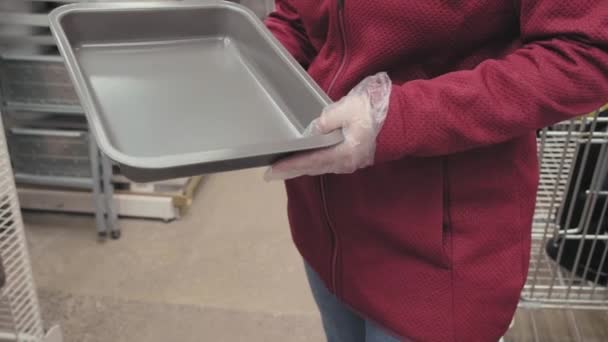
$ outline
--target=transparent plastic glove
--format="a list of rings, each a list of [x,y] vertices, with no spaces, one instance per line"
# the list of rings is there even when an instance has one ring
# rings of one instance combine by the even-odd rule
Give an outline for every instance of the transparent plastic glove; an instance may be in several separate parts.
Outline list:
[[[374,161],[377,136],[381,129],[387,115],[391,90],[391,81],[387,73],[380,73],[365,79],[346,96],[339,101],[326,107],[320,117],[312,122],[307,130],[307,134],[313,135],[320,134],[326,134],[338,129],[342,130],[345,139],[339,144],[325,149],[297,154],[279,161],[269,168],[265,175],[265,180],[284,180],[307,175],[312,176],[332,173],[337,174],[345,174],[352,173],[359,169],[372,165]]]

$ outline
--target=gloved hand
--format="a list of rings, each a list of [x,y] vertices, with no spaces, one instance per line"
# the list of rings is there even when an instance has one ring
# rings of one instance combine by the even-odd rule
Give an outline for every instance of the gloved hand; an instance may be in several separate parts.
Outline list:
[[[387,73],[380,73],[365,79],[346,96],[339,101],[326,107],[320,117],[312,122],[308,128],[306,134],[326,134],[338,129],[342,129],[344,140],[337,145],[325,149],[297,154],[277,162],[268,169],[265,175],[265,180],[284,180],[306,175],[312,176],[332,173],[337,174],[353,173],[358,169],[373,165],[376,147],[376,139],[387,116],[392,83]]]

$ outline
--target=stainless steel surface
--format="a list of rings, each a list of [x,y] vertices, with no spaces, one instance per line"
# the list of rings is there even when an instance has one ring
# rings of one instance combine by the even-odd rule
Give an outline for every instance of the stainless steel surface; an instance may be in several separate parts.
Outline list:
[[[89,153],[89,136],[88,132],[77,131],[13,127],[8,130],[7,135],[11,159],[16,173],[22,175],[29,175],[41,181],[41,177],[82,178],[91,179],[91,164]],[[24,181],[23,177],[17,177],[17,181]]]
[[[608,211],[607,181],[608,165],[608,111],[597,111],[592,115],[561,124],[541,132],[538,147],[540,166],[540,181],[532,234],[532,255],[527,283],[522,294],[522,305],[533,307],[603,309],[608,308],[608,225],[605,216]]]
[[[75,84],[93,132],[102,151],[121,166],[121,170],[130,178],[141,181],[149,181],[266,165],[289,153],[330,146],[341,141],[342,135],[338,132],[323,136],[305,137],[302,132],[329,102],[328,98],[272,36],[257,17],[243,6],[227,2],[191,3],[176,4],[79,4],[62,7],[50,13],[51,26]]]
[[[68,113],[82,113],[79,100],[61,57],[57,56],[13,56],[4,58],[0,63],[0,72],[4,107],[8,110],[23,110]]]

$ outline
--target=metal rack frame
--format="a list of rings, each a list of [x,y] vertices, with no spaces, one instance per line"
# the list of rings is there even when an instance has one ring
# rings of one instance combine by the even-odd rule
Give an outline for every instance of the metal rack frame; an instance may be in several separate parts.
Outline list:
[[[0,12],[0,40],[4,47],[0,68],[2,109],[2,114],[28,112],[69,116],[75,115],[84,117],[77,96],[69,78],[62,59],[56,52],[55,43],[48,27],[47,8],[46,3],[71,3],[79,0],[64,0],[56,1],[33,0],[27,1],[15,0],[1,7],[5,10]],[[24,146],[25,151],[18,150],[19,145],[11,149],[14,159],[23,155],[24,162],[17,171],[16,179],[27,184],[66,187],[72,189],[87,189],[93,191],[97,229],[99,236],[117,238],[121,236],[113,200],[112,169],[110,161],[101,154],[86,130],[82,131],[28,128],[26,123],[26,128],[8,125],[8,132],[16,136],[20,134],[20,141],[30,144]],[[79,164],[75,164],[77,156],[71,163],[68,147],[73,145],[59,141],[52,146],[54,140],[79,139],[89,161],[88,166],[78,159]],[[43,158],[43,154],[38,156],[36,148],[60,148],[61,151],[53,152],[57,156],[44,156],[47,163],[37,169],[27,166],[27,171],[23,170],[23,165],[31,166],[36,164],[36,158]],[[84,171],[73,170],[74,166],[84,167]],[[58,173],[57,169],[65,168],[65,174]],[[54,169],[48,165],[55,165]]]
[[[18,113],[25,111],[48,113],[58,113],[66,115],[83,115],[81,110],[76,101],[76,96],[68,79],[63,66],[63,62],[59,56],[12,56],[9,63],[5,60],[0,64],[3,76],[7,76],[2,83],[2,91],[0,95],[0,99],[4,98],[2,112],[14,112]],[[66,173],[57,175],[50,170],[43,170],[49,174],[37,172],[16,173],[16,179],[27,184],[34,184],[65,187],[73,189],[85,189],[93,191],[97,231],[101,239],[109,236],[117,240],[121,235],[113,200],[112,165],[108,158],[100,152],[95,142],[86,131],[38,129],[24,128],[17,126],[8,128],[10,135],[24,135],[39,139],[41,143],[32,143],[32,146],[41,145],[47,146],[54,139],[81,139],[83,144],[88,145],[87,151],[90,164],[85,172],[81,171],[73,174],[66,169]],[[36,156],[36,151],[22,151],[30,155],[33,162],[43,156]],[[70,160],[69,154],[57,158],[65,163]],[[43,91],[31,93],[29,89],[35,89],[42,86]],[[14,152],[22,152],[16,149],[20,146],[13,146]],[[3,66],[11,64],[13,70]],[[19,75],[27,75],[22,79],[18,79]],[[21,153],[15,153],[13,157],[17,158]]]

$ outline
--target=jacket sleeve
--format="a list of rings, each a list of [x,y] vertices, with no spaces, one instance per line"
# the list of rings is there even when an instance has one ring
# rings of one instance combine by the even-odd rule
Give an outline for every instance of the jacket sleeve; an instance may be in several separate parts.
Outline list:
[[[486,60],[472,70],[452,72],[433,79],[412,81],[399,86],[393,86],[388,116],[378,139],[376,158],[378,162],[397,159],[408,156],[434,156],[450,154],[507,141],[548,125],[594,111],[608,101],[608,0],[555,1],[551,0],[520,0],[520,29],[523,46],[501,59]]]
[[[265,21],[266,26],[291,54],[303,67],[307,68],[316,53],[306,34],[302,21],[296,9],[291,0],[276,0],[275,5],[275,10],[268,17]]]

